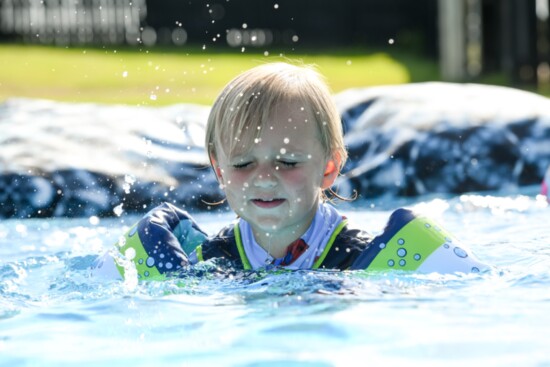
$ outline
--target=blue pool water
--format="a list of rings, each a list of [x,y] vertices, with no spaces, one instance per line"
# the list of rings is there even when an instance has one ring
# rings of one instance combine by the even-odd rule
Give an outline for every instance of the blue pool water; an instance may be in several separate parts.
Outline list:
[[[392,210],[405,204],[432,216],[471,248],[483,260],[496,268],[488,274],[454,275],[391,273],[367,274],[360,272],[300,272],[280,274],[224,274],[212,265],[204,268],[206,276],[150,283],[120,282],[91,278],[88,269],[94,258],[108,249],[138,217],[126,216],[115,218],[5,220],[0,223],[0,366],[89,366],[108,365],[141,366],[161,365],[166,366],[346,366],[350,365],[479,366],[550,366],[550,209],[546,201],[536,197],[537,188],[531,187],[513,194],[476,194],[438,198],[425,197],[409,201],[395,199],[357,202],[341,209],[353,220],[375,234],[380,231]],[[230,213],[212,214],[198,213],[196,218],[211,234],[232,219]]]

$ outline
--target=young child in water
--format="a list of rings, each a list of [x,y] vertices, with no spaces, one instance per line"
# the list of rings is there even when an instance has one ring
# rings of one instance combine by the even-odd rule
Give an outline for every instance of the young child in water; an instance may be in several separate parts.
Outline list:
[[[339,270],[356,269],[381,270],[395,269],[428,272],[476,272],[487,268],[454,241],[450,235],[427,218],[418,217],[409,210],[400,209],[393,213],[383,233],[375,238],[363,231],[352,227],[346,218],[327,202],[327,194],[337,196],[331,189],[347,158],[340,117],[327,86],[319,74],[310,68],[281,63],[273,63],[259,66],[240,74],[224,88],[212,107],[206,130],[206,147],[211,164],[229,205],[238,216],[236,221],[223,229],[215,237],[208,237],[187,213],[170,204],[163,204],[150,212],[128,232],[120,248],[125,260],[131,260],[141,278],[162,279],[166,274],[209,259],[222,258],[229,260],[234,268],[246,270],[275,267],[294,270],[319,268]],[[110,269],[125,276],[124,260],[109,263],[105,258],[98,268]]]

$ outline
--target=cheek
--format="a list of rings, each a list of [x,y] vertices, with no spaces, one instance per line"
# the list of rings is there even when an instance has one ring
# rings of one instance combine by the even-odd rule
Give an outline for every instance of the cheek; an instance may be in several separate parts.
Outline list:
[[[300,186],[304,185],[308,175],[307,175],[305,171],[297,170],[290,170],[288,171],[283,173],[282,175],[283,179],[286,184]]]
[[[241,196],[246,195],[247,188],[250,186],[249,181],[250,175],[245,172],[238,171],[234,172],[229,172],[224,176],[225,182],[224,181],[225,188],[224,190],[227,196],[232,196],[236,198],[243,197]]]
[[[226,179],[231,182],[232,185],[237,186],[241,186],[248,180],[249,176],[246,172],[247,171],[231,171],[226,174]]]
[[[292,187],[296,188],[298,190],[307,190],[319,188],[321,183],[322,178],[317,172],[313,172],[309,170],[291,170],[283,174],[283,179],[286,185]]]

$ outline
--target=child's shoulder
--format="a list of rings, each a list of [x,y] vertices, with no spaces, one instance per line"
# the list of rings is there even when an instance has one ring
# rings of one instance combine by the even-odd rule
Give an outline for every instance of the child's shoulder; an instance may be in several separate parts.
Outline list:
[[[326,254],[320,267],[328,269],[339,269],[344,270],[349,268],[364,251],[368,248],[372,238],[370,234],[357,226],[346,219],[344,219],[343,225],[332,241],[329,241],[325,250]]]
[[[235,223],[232,223],[222,228],[216,235],[208,237],[202,244],[200,249],[202,260],[206,260],[212,258],[222,257],[231,260],[237,260],[239,257],[239,253],[237,243],[237,236],[235,232]]]

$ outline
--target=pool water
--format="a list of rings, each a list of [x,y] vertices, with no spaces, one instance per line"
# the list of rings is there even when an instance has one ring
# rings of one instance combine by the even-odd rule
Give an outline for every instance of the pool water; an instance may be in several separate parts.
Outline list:
[[[466,275],[416,274],[394,272],[371,274],[360,272],[303,271],[286,273],[230,273],[217,269],[215,263],[203,265],[201,277],[195,275],[163,282],[114,281],[90,277],[89,267],[97,256],[107,250],[138,217],[122,215],[116,218],[4,220],[0,224],[0,366],[87,366],[110,365],[139,366],[342,366],[353,365],[391,366],[395,365],[440,366],[550,366],[550,209],[546,201],[536,195],[538,188],[529,187],[513,194],[487,193],[435,198],[426,196],[412,200],[384,199],[357,202],[339,209],[375,235],[380,232],[393,209],[405,205],[426,213],[440,222],[484,261],[495,267],[490,273]],[[195,217],[210,234],[233,219],[230,213],[196,213]]]

